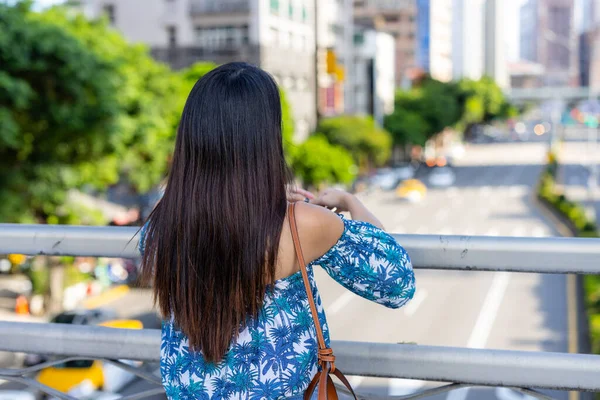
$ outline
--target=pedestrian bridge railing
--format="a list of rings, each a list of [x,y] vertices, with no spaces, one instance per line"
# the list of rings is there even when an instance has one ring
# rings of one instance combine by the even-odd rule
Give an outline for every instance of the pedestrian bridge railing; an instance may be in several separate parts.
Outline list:
[[[416,399],[463,387],[474,386],[509,387],[539,399],[551,398],[535,390],[546,389],[600,392],[600,356],[583,354],[513,351],[398,344],[337,341],[333,343],[340,368],[348,375],[373,377],[414,379],[448,383],[447,385],[404,396],[384,398]],[[487,237],[423,235],[396,235],[397,239],[409,251],[415,268],[457,270],[497,271],[580,274],[600,274],[600,239]],[[115,364],[155,384],[156,388],[123,399],[143,398],[160,392],[160,378],[144,369],[133,367],[117,360],[159,361],[160,334],[158,330],[125,330],[92,326],[0,322],[0,351],[45,354],[64,358],[33,367],[21,369],[0,369],[0,378],[23,383],[61,399],[73,399],[68,396],[43,387],[31,376],[44,367],[73,359],[101,359]],[[138,257],[136,228],[0,224],[0,254],[15,253],[34,255],[65,255],[119,257]]]

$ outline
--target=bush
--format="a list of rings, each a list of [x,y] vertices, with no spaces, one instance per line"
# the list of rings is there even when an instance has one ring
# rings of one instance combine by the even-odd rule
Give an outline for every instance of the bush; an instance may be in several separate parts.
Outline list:
[[[553,152],[548,155],[549,164],[542,175],[538,189],[538,197],[553,207],[563,215],[573,226],[576,232],[576,236],[587,238],[596,238],[600,237],[597,226],[594,222],[588,220],[584,208],[580,205],[569,200],[563,193],[559,193],[555,184],[555,179],[558,168],[558,164],[556,156]],[[593,353],[600,354],[600,276],[592,275],[588,275],[584,277],[585,300],[589,323],[591,345]]]
[[[346,149],[361,167],[378,166],[384,165],[389,159],[391,155],[392,139],[389,133],[378,125],[372,117],[350,116],[341,116],[325,119],[320,122],[317,132],[321,132],[329,142],[334,145],[338,145]]]
[[[350,155],[343,147],[330,144],[322,134],[315,134],[309,138],[295,149],[292,165],[294,171],[303,181],[305,185],[316,187],[323,184],[342,183],[350,183],[354,177],[356,168]]]

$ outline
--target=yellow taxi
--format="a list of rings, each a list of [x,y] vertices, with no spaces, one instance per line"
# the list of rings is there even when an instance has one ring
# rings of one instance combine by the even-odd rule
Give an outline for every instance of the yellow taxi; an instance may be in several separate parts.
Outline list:
[[[403,199],[413,202],[417,202],[421,200],[425,197],[427,190],[426,186],[418,179],[409,179],[402,182],[396,189],[396,196]]]
[[[136,377],[132,374],[127,372],[112,364],[96,360],[75,360],[64,363],[43,369],[37,376],[38,382],[56,390],[67,394],[77,389],[80,385],[85,384],[95,390],[102,390],[111,393],[113,393],[121,389]],[[123,329],[143,329],[143,324],[137,320],[114,320],[97,324],[100,326]],[[134,364],[128,361],[127,364]]]

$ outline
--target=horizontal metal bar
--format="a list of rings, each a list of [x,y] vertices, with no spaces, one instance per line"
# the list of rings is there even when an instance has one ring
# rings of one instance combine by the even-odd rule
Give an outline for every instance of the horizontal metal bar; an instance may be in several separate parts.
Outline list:
[[[522,272],[600,274],[600,239],[566,238],[532,238],[422,235],[393,235],[406,248],[416,268],[464,270],[500,270]],[[132,227],[95,227],[44,225],[0,224],[0,254],[15,253],[32,255],[41,254],[119,257],[138,257],[137,247],[138,237],[134,237],[139,229]]]
[[[137,360],[144,361],[159,361],[160,330],[142,330],[120,329],[96,326],[85,326],[81,325],[10,322],[0,321],[0,351],[19,352],[60,356],[88,357],[93,358]]]
[[[525,387],[566,390],[600,391],[600,356],[562,353],[509,351],[426,346],[397,344],[333,341],[338,366],[348,375],[394,378],[403,378],[445,382],[452,382],[483,386]],[[153,361],[159,361],[160,335],[159,330],[125,330],[92,326],[77,326],[57,324],[44,324],[0,322],[0,351],[35,353],[65,356]]]

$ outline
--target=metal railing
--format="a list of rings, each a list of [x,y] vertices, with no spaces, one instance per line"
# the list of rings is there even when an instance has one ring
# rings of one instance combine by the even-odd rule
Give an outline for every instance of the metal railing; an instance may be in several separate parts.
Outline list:
[[[415,345],[354,342],[333,342],[339,365],[346,374],[369,377],[402,378],[452,383],[447,385],[395,399],[415,399],[467,386],[501,386],[518,390],[539,399],[550,398],[529,388],[583,391],[600,391],[600,356],[576,354],[457,348]],[[600,239],[484,237],[424,235],[394,235],[411,255],[414,267],[429,269],[600,274]],[[108,360],[158,385],[159,379],[154,375],[114,360],[136,360],[154,362],[159,361],[160,333],[155,330],[123,330],[111,328],[0,322],[0,351],[39,353],[70,358]],[[121,257],[138,257],[137,248],[136,228],[63,226],[0,224],[0,253]],[[0,369],[0,378],[22,382],[44,391],[37,382],[27,376],[48,365],[43,365],[32,368],[17,370]],[[161,388],[122,398],[135,399],[154,394]],[[63,399],[71,399],[66,395],[45,390],[51,394]]]

